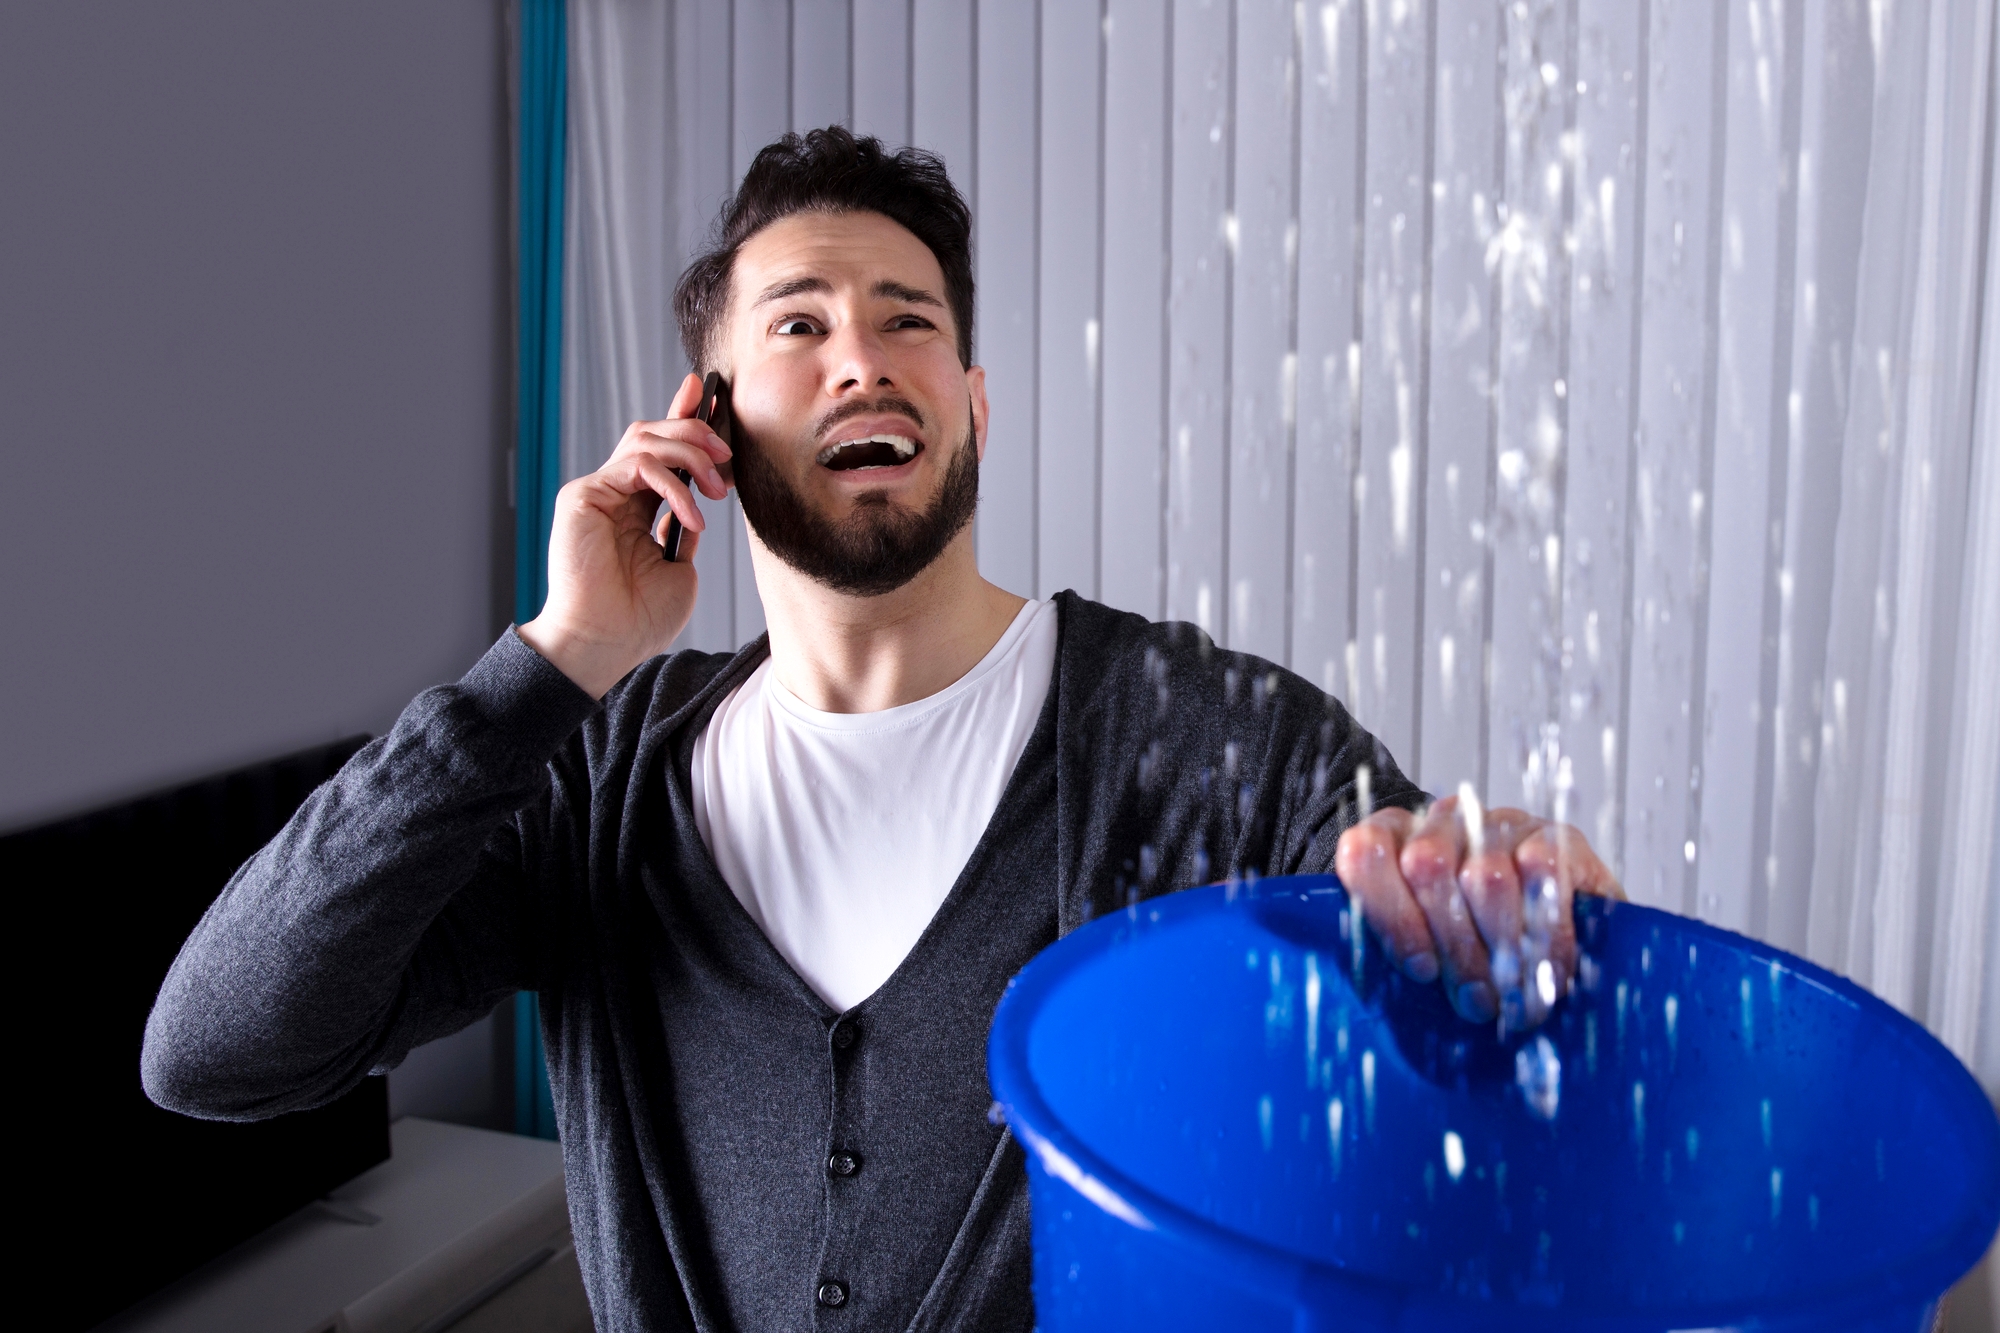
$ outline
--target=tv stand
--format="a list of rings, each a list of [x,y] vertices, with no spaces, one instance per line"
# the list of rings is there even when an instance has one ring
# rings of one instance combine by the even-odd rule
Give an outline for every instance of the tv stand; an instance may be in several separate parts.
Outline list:
[[[540,1140],[406,1117],[391,1125],[392,1158],[99,1327],[97,1333],[434,1333],[455,1329],[490,1333],[512,1328],[587,1333],[590,1320],[575,1273],[558,1145]],[[506,1317],[509,1302],[522,1306],[519,1319]]]

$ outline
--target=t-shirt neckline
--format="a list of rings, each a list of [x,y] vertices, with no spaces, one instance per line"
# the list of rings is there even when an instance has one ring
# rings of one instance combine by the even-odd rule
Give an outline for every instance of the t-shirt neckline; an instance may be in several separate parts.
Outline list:
[[[830,731],[861,732],[902,726],[935,710],[944,708],[975,690],[996,671],[1024,642],[1030,627],[1044,609],[1053,609],[1053,602],[1028,599],[988,652],[960,678],[929,696],[885,709],[858,713],[838,713],[819,710],[799,699],[777,676],[768,655],[755,673],[765,677],[761,684],[771,701],[800,723]]]

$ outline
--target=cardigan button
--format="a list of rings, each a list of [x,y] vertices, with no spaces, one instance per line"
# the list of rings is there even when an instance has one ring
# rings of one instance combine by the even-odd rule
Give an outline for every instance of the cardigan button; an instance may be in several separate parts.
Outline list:
[[[816,1295],[819,1304],[829,1308],[838,1308],[844,1305],[848,1298],[848,1291],[844,1284],[838,1281],[828,1280],[819,1285]]]
[[[838,1150],[829,1155],[826,1167],[830,1174],[839,1177],[849,1177],[855,1174],[861,1165],[857,1154],[844,1150]]]
[[[837,1049],[846,1050],[852,1046],[856,1038],[856,1033],[853,1024],[842,1022],[835,1027],[832,1036],[833,1044]]]

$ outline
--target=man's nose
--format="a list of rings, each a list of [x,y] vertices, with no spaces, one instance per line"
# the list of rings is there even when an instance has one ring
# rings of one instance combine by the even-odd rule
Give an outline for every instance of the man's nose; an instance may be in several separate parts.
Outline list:
[[[827,389],[835,395],[859,389],[865,392],[895,387],[896,380],[886,344],[878,332],[862,321],[847,321],[835,329],[825,345],[827,358]]]

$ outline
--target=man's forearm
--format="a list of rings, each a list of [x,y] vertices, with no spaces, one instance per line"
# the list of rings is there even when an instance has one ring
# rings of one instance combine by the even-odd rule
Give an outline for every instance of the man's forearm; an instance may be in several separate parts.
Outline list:
[[[387,736],[366,748],[304,804],[282,832],[238,872],[187,941],[163,985],[147,1028],[141,1071],[150,1096],[177,1111],[218,1118],[251,1119],[321,1103],[346,1090],[377,1066],[398,1061],[414,1041],[468,1023],[522,981],[522,921],[531,881],[512,816],[547,801],[549,759],[595,705],[510,633],[461,682],[420,694]]]

